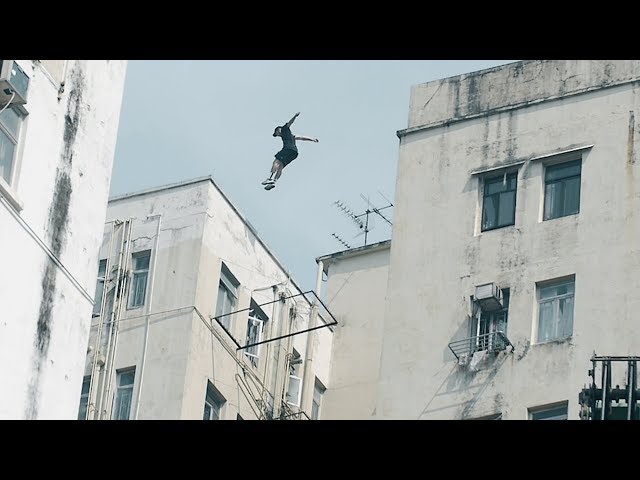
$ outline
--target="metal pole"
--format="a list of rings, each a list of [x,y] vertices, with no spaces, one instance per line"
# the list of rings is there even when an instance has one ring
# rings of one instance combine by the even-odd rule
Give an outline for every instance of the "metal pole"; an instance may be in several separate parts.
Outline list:
[[[628,361],[628,378],[627,382],[628,394],[627,405],[628,403],[627,412],[627,420],[634,420],[635,416],[636,402],[634,396],[636,388],[636,361]]]

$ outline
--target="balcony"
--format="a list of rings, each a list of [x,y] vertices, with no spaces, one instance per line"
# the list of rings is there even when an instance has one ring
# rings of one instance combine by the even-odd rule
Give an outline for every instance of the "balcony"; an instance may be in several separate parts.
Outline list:
[[[465,358],[470,358],[474,353],[482,351],[497,353],[505,350],[509,345],[513,349],[513,345],[502,331],[498,331],[471,337],[464,339],[451,342],[448,346],[458,361]]]

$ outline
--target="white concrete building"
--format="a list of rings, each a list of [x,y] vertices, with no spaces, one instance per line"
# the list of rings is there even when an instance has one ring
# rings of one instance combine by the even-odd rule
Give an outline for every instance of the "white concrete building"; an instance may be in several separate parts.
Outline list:
[[[323,399],[323,419],[346,420],[362,420],[370,418],[375,412],[382,346],[384,316],[389,266],[390,240],[380,242],[319,257],[317,261],[327,276],[325,303],[338,322],[334,332],[330,367],[331,375],[329,384]]]
[[[638,115],[640,111],[640,61],[524,61],[412,87],[408,128],[398,133],[400,143],[386,309],[383,329],[379,387],[375,419],[463,419],[486,418],[521,419],[579,418],[578,393],[588,381],[591,355],[640,355],[640,330],[636,313],[640,303],[640,176]],[[615,373],[613,384],[625,384],[624,368]]]
[[[223,419],[319,418],[321,410],[322,394],[328,382],[332,334],[334,320],[312,294],[300,289],[247,221],[209,177],[115,197],[109,201],[106,226],[99,257],[100,265],[96,297],[102,301],[95,307],[78,418],[99,419]]]
[[[76,419],[92,308],[98,250],[103,229],[126,70],[126,61],[20,60],[0,60],[0,266],[0,377],[3,393],[0,397],[0,419]]]

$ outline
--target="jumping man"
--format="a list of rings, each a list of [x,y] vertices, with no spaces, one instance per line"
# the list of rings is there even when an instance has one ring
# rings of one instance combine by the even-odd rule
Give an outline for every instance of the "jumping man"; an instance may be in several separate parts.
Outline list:
[[[300,113],[298,111],[285,125],[276,127],[273,133],[274,137],[281,136],[283,143],[283,148],[277,153],[276,153],[269,178],[263,181],[262,184],[266,190],[274,189],[276,181],[281,177],[282,169],[298,157],[298,151],[296,145],[296,140],[318,142],[318,139],[306,136],[294,136],[289,128]]]

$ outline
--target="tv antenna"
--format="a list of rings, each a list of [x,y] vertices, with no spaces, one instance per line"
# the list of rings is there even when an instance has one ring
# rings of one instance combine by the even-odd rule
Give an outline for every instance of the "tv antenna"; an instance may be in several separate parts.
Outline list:
[[[391,226],[394,224],[380,211],[393,207],[393,203],[386,198],[379,190],[378,192],[388,204],[381,207],[377,207],[370,202],[368,197],[360,194],[361,198],[366,202],[367,206],[366,210],[363,213],[357,214],[342,201],[335,201],[334,203],[346,216],[350,218],[359,229],[362,230],[357,236],[364,234],[364,246],[367,246],[368,234],[373,228],[373,217],[371,223],[369,217],[372,214],[376,214]],[[351,248],[347,243],[342,240],[339,236],[332,232],[332,236],[345,246]],[[365,217],[364,221],[361,217]]]

